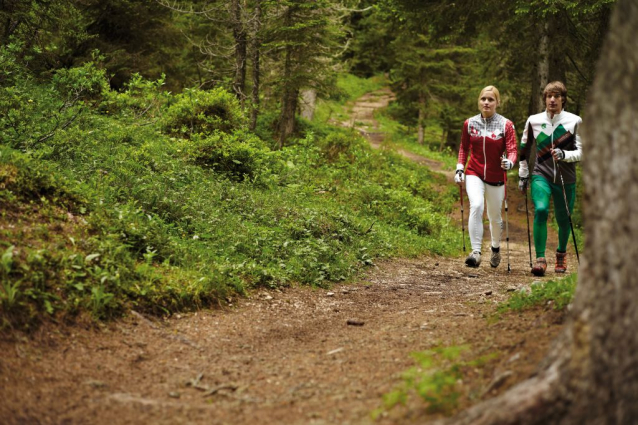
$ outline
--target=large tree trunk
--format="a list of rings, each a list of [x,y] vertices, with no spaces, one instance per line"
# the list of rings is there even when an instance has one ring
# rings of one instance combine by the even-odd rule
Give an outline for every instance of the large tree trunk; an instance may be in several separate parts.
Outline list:
[[[638,3],[634,0],[618,0],[591,92],[582,131],[585,160],[584,164],[586,245],[579,274],[579,281],[570,317],[561,335],[535,377],[521,383],[502,395],[472,408],[447,422],[457,424],[559,424],[563,425],[602,424],[637,424],[638,419],[638,279],[635,268],[638,251],[638,183],[638,148],[638,50],[634,47],[638,35]]]

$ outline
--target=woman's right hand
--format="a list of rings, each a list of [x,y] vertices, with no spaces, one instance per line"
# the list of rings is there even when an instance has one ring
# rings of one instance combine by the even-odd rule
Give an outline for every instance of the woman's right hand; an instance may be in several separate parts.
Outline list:
[[[454,179],[456,183],[460,185],[464,182],[465,176],[464,171],[461,169],[457,169]]]

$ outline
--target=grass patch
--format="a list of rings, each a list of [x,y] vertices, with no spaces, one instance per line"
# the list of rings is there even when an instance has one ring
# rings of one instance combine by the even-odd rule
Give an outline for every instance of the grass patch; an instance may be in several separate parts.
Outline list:
[[[576,286],[578,276],[575,272],[563,278],[535,284],[532,285],[530,291],[523,291],[513,294],[508,301],[499,305],[496,311],[500,314],[509,311],[521,311],[551,304],[555,310],[562,310],[566,308],[572,300]]]

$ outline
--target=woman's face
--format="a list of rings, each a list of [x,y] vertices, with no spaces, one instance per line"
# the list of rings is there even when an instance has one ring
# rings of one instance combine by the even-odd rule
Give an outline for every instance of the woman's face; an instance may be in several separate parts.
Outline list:
[[[496,97],[492,91],[485,91],[481,96],[479,100],[479,105],[481,113],[483,117],[488,118],[494,115],[496,108],[498,104]]]

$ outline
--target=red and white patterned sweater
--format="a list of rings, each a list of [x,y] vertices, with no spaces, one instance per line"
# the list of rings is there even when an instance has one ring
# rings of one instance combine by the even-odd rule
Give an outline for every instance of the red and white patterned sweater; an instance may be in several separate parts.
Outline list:
[[[505,181],[504,171],[501,167],[501,162],[504,152],[514,165],[517,160],[517,142],[515,130],[513,123],[504,117],[496,113],[488,118],[484,118],[479,114],[468,119],[464,123],[458,159],[458,164],[465,166],[469,153],[469,162],[465,171],[466,175],[475,175],[487,183],[497,184]]]

